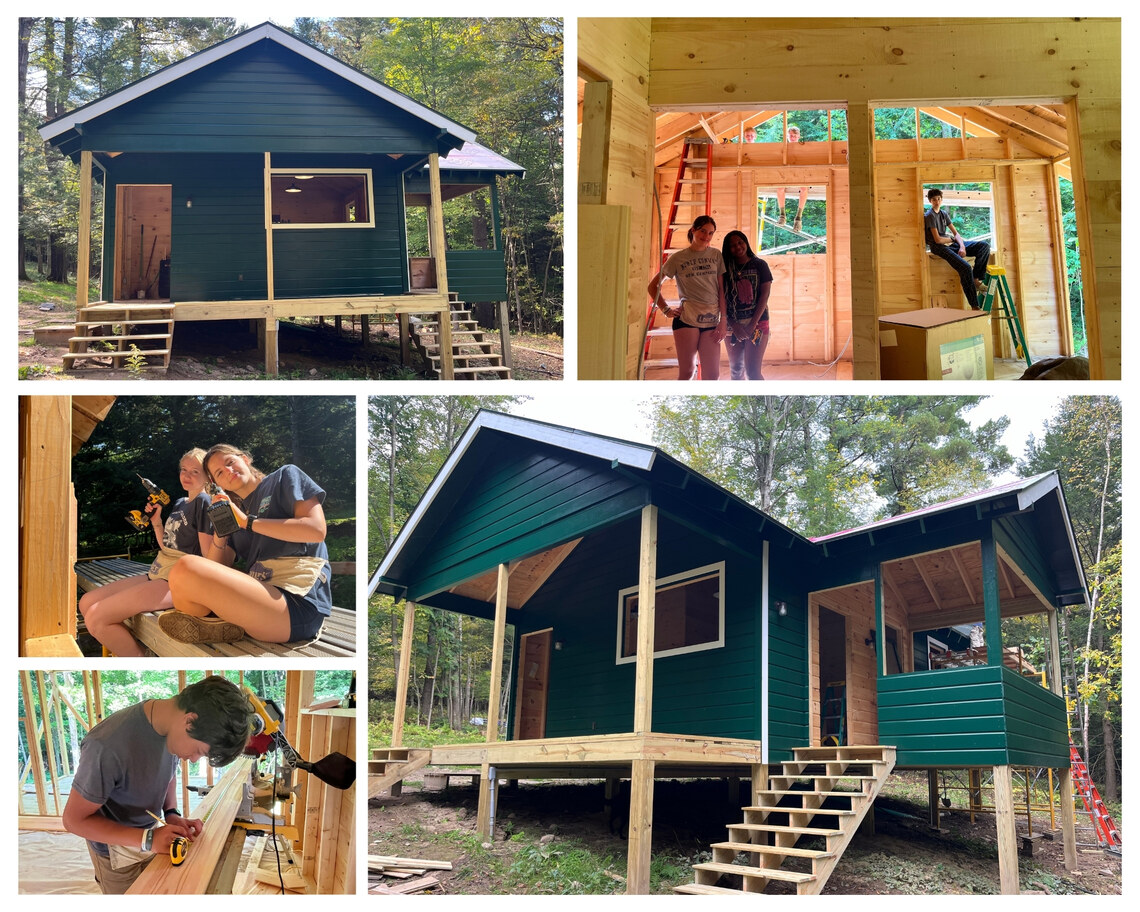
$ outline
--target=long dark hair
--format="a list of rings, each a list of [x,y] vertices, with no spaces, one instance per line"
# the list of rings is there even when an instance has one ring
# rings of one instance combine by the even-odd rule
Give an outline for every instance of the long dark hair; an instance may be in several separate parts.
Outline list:
[[[695,231],[711,223],[715,232],[717,226],[715,221],[711,216],[706,214],[697,217],[693,223],[692,227],[688,231],[687,236],[689,241],[692,242]]]
[[[738,237],[744,242],[747,252],[746,264],[752,260],[755,256],[747,236],[739,230],[732,230],[725,235],[722,246],[722,255],[725,267],[724,280],[725,293],[726,299],[734,303],[737,301],[736,286],[739,270],[739,266],[729,250],[730,244],[734,238]]]

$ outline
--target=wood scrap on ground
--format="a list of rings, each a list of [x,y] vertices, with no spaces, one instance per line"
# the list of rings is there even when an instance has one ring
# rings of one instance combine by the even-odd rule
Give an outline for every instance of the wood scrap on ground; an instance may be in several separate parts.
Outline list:
[[[441,871],[452,871],[452,863],[447,861],[404,858],[393,856],[368,855],[367,859],[369,875],[369,894],[405,894],[431,891],[444,892],[443,885],[435,875],[427,874],[428,870]]]

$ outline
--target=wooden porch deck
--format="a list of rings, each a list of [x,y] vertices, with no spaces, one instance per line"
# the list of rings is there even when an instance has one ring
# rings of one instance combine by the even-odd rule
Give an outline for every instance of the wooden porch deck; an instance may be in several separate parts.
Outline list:
[[[747,775],[753,766],[762,763],[762,745],[760,741],[662,733],[618,733],[585,737],[570,737],[438,746],[432,748],[430,764],[450,767],[488,764],[495,767],[497,778],[600,778],[629,777],[632,763],[639,761],[652,761],[657,776],[673,778],[722,777]]]
[[[271,643],[247,637],[232,643],[190,644],[171,639],[159,626],[158,619],[162,612],[145,612],[128,619],[124,622],[136,638],[160,657],[198,657],[209,658],[274,656],[281,658],[308,657],[331,658],[350,658],[356,655],[356,614],[353,610],[334,607],[331,615],[325,622],[316,640],[291,643]],[[86,592],[118,579],[145,573],[149,565],[121,558],[106,558],[77,562],[75,566],[78,589]]]

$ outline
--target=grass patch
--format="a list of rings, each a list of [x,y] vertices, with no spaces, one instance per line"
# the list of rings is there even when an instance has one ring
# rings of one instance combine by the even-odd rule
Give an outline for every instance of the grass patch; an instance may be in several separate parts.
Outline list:
[[[405,722],[402,747],[411,748],[426,748],[436,745],[474,743],[485,741],[485,732],[472,726],[457,730],[453,730],[443,725],[431,728],[409,721]],[[392,736],[391,705],[386,706],[379,701],[373,701],[369,709],[369,749],[390,745]]]
[[[545,844],[533,843],[522,846],[515,855],[508,872],[507,886],[510,892],[544,895],[610,894],[624,891],[625,879],[622,873],[625,869],[624,862],[619,862],[616,856],[597,854],[586,847],[556,840]]]

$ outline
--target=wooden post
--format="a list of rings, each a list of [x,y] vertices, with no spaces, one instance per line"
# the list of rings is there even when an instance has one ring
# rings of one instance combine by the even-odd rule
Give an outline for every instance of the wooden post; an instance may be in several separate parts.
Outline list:
[[[410,671],[411,655],[413,648],[415,613],[415,604],[406,599],[400,649],[400,658],[396,684],[395,705],[393,715],[392,748],[402,746],[402,739],[405,720]]]
[[[407,366],[410,360],[410,316],[404,312],[397,315],[399,331],[400,355],[402,365]]]
[[[75,534],[71,469],[72,401],[71,396],[29,396],[19,399],[19,442],[21,495],[19,505],[19,653],[23,655],[39,652],[36,640],[55,637],[69,638],[74,649],[76,630]]]
[[[1005,895],[1017,895],[1019,891],[1017,842],[1011,767],[1008,765],[994,766],[995,817],[996,821],[1001,893]]]
[[[498,567],[489,700],[485,740],[489,743],[498,741],[499,699],[501,692],[503,653],[509,577],[508,564],[500,563]],[[477,832],[489,841],[494,837],[491,828],[492,797],[489,764],[484,762],[480,779],[477,816]]]
[[[987,665],[1001,667],[1003,661],[1000,608],[1000,598],[996,546],[993,536],[989,535],[982,539],[981,545],[983,595]]]
[[[80,161],[80,187],[78,221],[77,256],[77,282],[76,303],[77,307],[76,320],[83,320],[82,311],[89,302],[89,285],[91,246],[91,210],[93,175],[92,170],[93,157],[91,150],[82,150]]]
[[[442,196],[438,153],[432,152],[429,157],[429,182],[430,192],[429,233],[432,255],[435,260],[437,291],[442,301],[439,317],[439,333],[441,380],[454,380],[454,368],[451,329],[451,317],[446,259],[446,243],[442,207]]]
[[[641,517],[636,666],[634,701],[634,732],[639,735],[652,732],[652,709],[654,634],[655,608],[657,529],[657,506],[650,504],[643,507]]]
[[[650,873],[652,842],[653,796],[655,762],[647,759],[632,760],[631,770],[627,865],[627,895],[647,895],[650,890]]]
[[[272,217],[271,153],[267,151],[264,155],[264,218],[266,241],[266,258],[267,300],[271,302],[275,300],[273,229]],[[265,318],[259,332],[259,342],[263,347],[265,362],[265,373],[270,376],[276,376],[278,372],[278,349],[277,322],[275,317],[271,315]]]
[[[886,675],[886,634],[882,563],[876,563],[873,570],[875,607],[876,675],[880,677]]]
[[[1065,869],[1071,873],[1077,872],[1077,854],[1075,830],[1075,810],[1071,769],[1066,768],[1057,770],[1059,777],[1061,812]]]
[[[609,165],[612,83],[607,81],[586,81],[584,88],[578,174],[578,204],[605,204],[607,200],[607,179]]]
[[[936,829],[940,828],[940,815],[938,785],[938,772],[936,768],[930,768],[927,770],[928,782],[928,790],[929,820],[930,826]]]
[[[24,720],[25,732],[35,785],[38,815],[47,816],[46,795],[46,784],[44,778],[43,760],[35,720],[35,707],[32,697],[31,673],[27,671],[20,671],[20,680],[25,712]]]
[[[848,130],[849,219],[852,226],[850,245],[852,317],[853,333],[853,379],[880,379],[878,326],[879,310],[878,298],[876,237],[872,171],[873,119],[868,105],[852,103],[848,108]]]
[[[1048,612],[1050,680],[1050,688],[1051,692],[1063,698],[1063,676],[1060,653],[1059,625],[1058,620],[1058,608],[1052,607]]]
[[[43,722],[43,739],[48,761],[48,768],[56,816],[61,815],[59,777],[55,757],[55,742],[52,731],[52,716],[43,677],[44,672],[36,671],[36,684],[40,707],[41,718]]]

